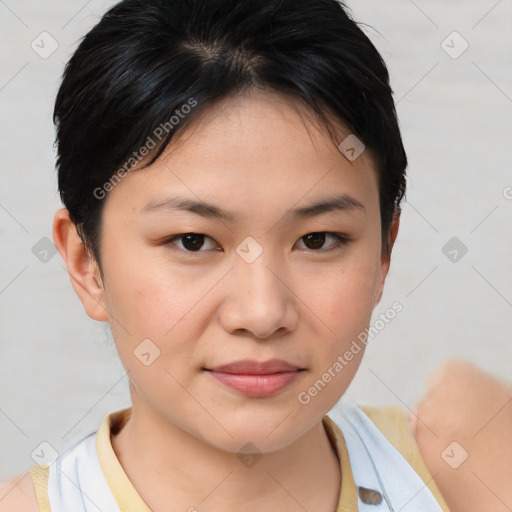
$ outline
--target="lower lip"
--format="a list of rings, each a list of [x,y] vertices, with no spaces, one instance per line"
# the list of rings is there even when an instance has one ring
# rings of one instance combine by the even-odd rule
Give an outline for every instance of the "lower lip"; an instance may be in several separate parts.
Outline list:
[[[222,383],[249,397],[256,397],[256,398],[273,396],[292,383],[299,376],[299,371],[282,372],[271,374],[236,374],[213,371],[209,372]]]

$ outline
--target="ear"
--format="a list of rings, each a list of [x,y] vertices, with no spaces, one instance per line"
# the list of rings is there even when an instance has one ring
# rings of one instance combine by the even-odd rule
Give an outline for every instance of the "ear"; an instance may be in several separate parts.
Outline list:
[[[104,290],[97,262],[86,248],[78,234],[76,227],[71,220],[67,208],[62,208],[55,213],[53,225],[53,234],[54,242],[67,268],[73,288],[79,297],[88,316],[95,320],[104,322],[108,321],[109,316],[104,304]]]
[[[380,302],[382,296],[385,280],[389,270],[392,249],[398,234],[400,219],[400,210],[395,209],[388,234],[388,245],[387,250],[382,249],[381,262],[381,273],[379,277],[378,289],[375,298],[374,306]]]

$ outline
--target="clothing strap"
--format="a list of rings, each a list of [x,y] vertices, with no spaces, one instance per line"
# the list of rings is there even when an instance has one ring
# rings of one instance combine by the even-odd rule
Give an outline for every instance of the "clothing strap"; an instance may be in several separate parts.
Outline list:
[[[85,438],[66,450],[51,464],[48,482],[48,494],[52,512],[121,512],[108,485],[99,462],[96,446],[96,433],[92,433]]]
[[[32,478],[39,510],[41,512],[51,512],[51,509],[48,494],[48,484],[50,463],[44,462],[34,466],[29,469],[29,472]]]
[[[361,409],[377,427],[391,444],[395,447],[421,478],[427,486],[444,512],[450,512],[450,511],[439,489],[425,464],[419,448],[409,426],[409,420],[405,409],[397,405],[392,405],[379,407],[360,405]]]
[[[359,490],[358,503],[360,512],[443,512],[443,510],[425,483],[400,453],[386,438],[373,422],[366,415],[349,395],[345,395],[328,414],[339,427],[343,434],[349,455],[351,467],[355,483]],[[381,499],[370,500],[364,499],[372,492],[371,497],[381,495]]]

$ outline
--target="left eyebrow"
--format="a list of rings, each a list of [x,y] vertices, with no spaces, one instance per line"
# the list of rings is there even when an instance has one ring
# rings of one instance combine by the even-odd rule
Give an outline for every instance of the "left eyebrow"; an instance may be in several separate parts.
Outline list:
[[[206,218],[215,218],[226,221],[234,222],[240,217],[237,214],[223,210],[216,205],[180,197],[169,197],[158,201],[152,200],[141,209],[141,213],[147,213],[161,211],[174,211],[179,210],[191,212]],[[342,195],[329,198],[323,199],[312,204],[294,209],[289,212],[293,218],[311,218],[323,214],[339,211],[344,211],[365,210],[364,205],[353,197],[347,194]]]
[[[327,213],[342,211],[365,210],[364,205],[352,196],[345,194],[342,195],[325,199],[307,206],[298,208],[291,211],[292,217],[308,218]]]

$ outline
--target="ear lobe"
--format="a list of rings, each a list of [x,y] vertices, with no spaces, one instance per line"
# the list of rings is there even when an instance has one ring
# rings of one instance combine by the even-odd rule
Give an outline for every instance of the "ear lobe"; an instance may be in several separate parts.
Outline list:
[[[104,322],[108,321],[109,316],[104,304],[104,290],[97,263],[83,243],[77,231],[76,227],[71,220],[67,208],[62,208],[57,211],[54,217],[53,228],[53,236],[54,242],[66,266],[73,287],[81,301],[85,311],[89,317],[95,320]]]
[[[381,273],[375,298],[374,306],[380,302],[382,296],[385,280],[389,270],[392,249],[398,234],[400,219],[400,210],[395,209],[388,234],[388,243],[387,250],[382,249],[381,262]]]

